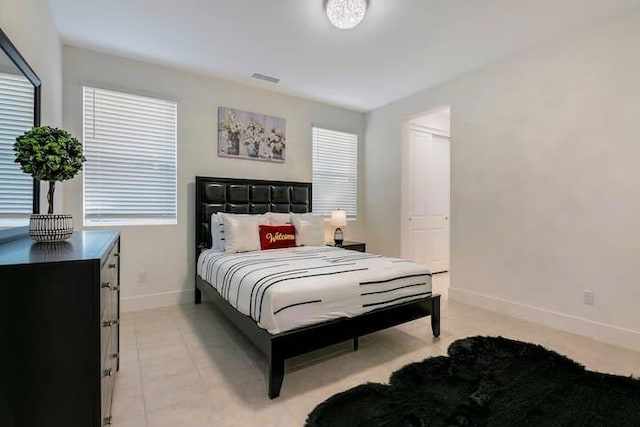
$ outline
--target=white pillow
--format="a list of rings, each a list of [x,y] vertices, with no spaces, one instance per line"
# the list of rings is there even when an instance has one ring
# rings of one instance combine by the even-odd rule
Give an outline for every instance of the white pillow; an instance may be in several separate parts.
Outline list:
[[[325,246],[324,229],[324,220],[321,216],[317,216],[310,213],[302,214],[291,213],[291,219],[296,231],[296,244],[299,246]]]
[[[269,212],[266,214],[268,218],[271,225],[287,225],[291,224],[291,214],[287,213],[279,213]]]
[[[224,228],[224,253],[234,253],[260,250],[259,227],[260,224],[269,224],[265,215],[248,215],[220,213]]]
[[[224,251],[224,226],[221,218],[219,213],[215,213],[211,215],[211,221],[210,228],[211,226],[212,245],[211,249],[218,251]]]

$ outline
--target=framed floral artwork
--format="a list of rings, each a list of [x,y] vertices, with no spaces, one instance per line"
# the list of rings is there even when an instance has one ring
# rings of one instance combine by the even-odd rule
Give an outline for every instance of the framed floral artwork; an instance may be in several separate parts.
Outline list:
[[[286,141],[285,133],[286,127],[285,119],[223,107],[218,108],[218,156],[275,162],[283,163],[285,161]]]

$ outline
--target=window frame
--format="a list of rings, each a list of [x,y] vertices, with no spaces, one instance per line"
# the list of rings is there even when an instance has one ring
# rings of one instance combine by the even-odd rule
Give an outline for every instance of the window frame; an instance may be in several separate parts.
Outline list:
[[[311,134],[312,144],[311,149],[312,165],[312,180],[314,187],[314,202],[319,199],[316,196],[318,188],[313,178],[314,174],[314,135],[315,129],[346,134],[355,137],[355,157],[354,172],[355,180],[354,184],[355,196],[355,213],[351,213],[347,212],[347,221],[354,221],[358,220],[359,211],[360,175],[359,177],[360,149],[360,145],[361,137],[360,132],[350,129],[341,128],[336,126],[329,126],[317,123],[313,123],[311,127]],[[338,209],[346,210],[340,206],[335,206],[331,211],[318,213],[323,216],[325,221],[329,221],[332,211]],[[318,214],[314,205],[313,208],[313,212]]]
[[[82,195],[83,225],[86,227],[105,227],[116,226],[120,227],[139,226],[152,226],[177,225],[178,219],[178,109],[178,102],[172,99],[162,98],[155,96],[144,95],[131,91],[118,90],[86,85],[82,87],[82,105],[83,147],[85,147],[87,131],[85,116],[85,89],[109,92],[126,97],[136,97],[145,98],[156,101],[173,104],[175,109],[175,120],[173,124],[175,138],[173,142],[174,168],[175,174],[174,179],[173,194],[175,202],[173,216],[166,218],[139,217],[122,215],[122,217],[109,219],[101,219],[87,218],[86,197],[86,173],[83,169],[82,180]],[[87,154],[85,149],[85,157]]]

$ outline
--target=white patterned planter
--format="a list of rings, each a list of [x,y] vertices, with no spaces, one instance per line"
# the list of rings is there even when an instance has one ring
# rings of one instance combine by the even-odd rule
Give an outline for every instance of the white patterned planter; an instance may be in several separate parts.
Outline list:
[[[72,215],[68,214],[31,214],[29,231],[30,237],[34,240],[40,242],[59,242],[68,239],[73,233],[73,228]]]

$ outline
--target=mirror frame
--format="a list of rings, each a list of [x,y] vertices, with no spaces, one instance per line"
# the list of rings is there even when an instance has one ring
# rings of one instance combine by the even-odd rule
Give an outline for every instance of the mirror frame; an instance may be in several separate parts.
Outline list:
[[[26,61],[1,28],[0,30],[0,48],[9,58],[25,77],[31,82],[34,87],[34,126],[39,126],[41,123],[41,88],[42,84],[40,79]],[[34,178],[33,183],[33,206],[32,213],[38,214],[40,210],[40,182]],[[0,234],[0,241],[2,241],[4,236],[17,236],[22,230],[27,231],[29,227],[17,227],[11,229],[3,230]]]

